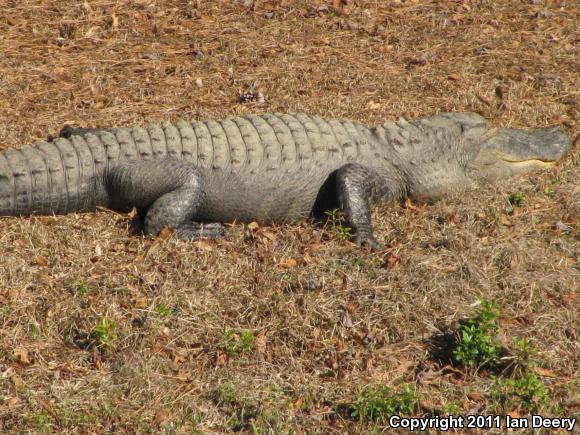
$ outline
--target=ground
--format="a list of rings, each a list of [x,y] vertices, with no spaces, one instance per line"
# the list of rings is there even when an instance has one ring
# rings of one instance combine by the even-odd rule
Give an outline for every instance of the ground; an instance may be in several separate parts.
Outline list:
[[[347,232],[335,214],[324,227],[306,222],[285,226],[230,225],[225,240],[181,242],[166,233],[155,239],[128,234],[130,216],[109,212],[0,220],[0,431],[6,433],[40,432],[275,433],[350,433],[390,431],[386,419],[392,413],[428,416],[454,414],[577,416],[580,408],[579,284],[580,278],[580,156],[577,146],[557,168],[452,196],[436,205],[394,204],[375,207],[376,236],[387,246],[381,253],[362,252],[342,236]],[[210,1],[0,0],[0,148],[17,147],[56,132],[66,123],[87,126],[133,125],[181,117],[207,118],[266,111],[300,111],[375,124],[402,116],[410,118],[446,111],[476,111],[501,126],[536,127],[561,125],[574,136],[578,129],[578,10],[571,1]],[[486,338],[475,346],[498,355],[492,365],[465,354],[470,333]]]

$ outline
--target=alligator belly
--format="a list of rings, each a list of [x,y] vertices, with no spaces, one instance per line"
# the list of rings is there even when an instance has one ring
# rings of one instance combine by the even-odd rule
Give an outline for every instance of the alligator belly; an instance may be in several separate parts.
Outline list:
[[[200,220],[229,222],[234,221],[284,222],[295,221],[309,216],[326,175],[322,172],[315,177],[309,177],[299,171],[285,178],[280,174],[269,174],[269,176],[246,176],[239,174],[235,175],[231,174],[227,177],[213,176],[211,182],[204,183],[203,190],[204,196],[198,215]]]

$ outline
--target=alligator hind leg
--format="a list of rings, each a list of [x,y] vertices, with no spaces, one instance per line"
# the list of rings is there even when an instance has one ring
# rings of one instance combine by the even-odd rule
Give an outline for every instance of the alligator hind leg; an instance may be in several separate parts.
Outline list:
[[[191,239],[197,237],[219,237],[223,235],[223,226],[218,223],[201,224],[193,222],[198,212],[203,196],[201,188],[201,176],[196,168],[191,165],[181,161],[172,159],[167,159],[159,161],[145,161],[122,164],[111,169],[107,175],[106,188],[109,200],[109,205],[112,209],[124,211],[137,207],[144,214],[142,228],[145,234],[156,235],[164,228],[168,227],[174,229],[177,236],[186,239]]]
[[[369,198],[380,183],[377,183],[379,176],[373,171],[359,164],[353,163],[349,163],[339,169],[336,173],[336,187],[339,205],[343,212],[347,222],[355,231],[354,240],[359,246],[364,246],[374,251],[378,250],[382,247],[373,235],[371,221],[371,214],[369,204]]]

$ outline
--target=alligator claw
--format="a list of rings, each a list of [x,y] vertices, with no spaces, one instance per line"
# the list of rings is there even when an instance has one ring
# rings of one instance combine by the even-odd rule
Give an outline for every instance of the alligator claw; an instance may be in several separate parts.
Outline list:
[[[371,234],[371,236],[355,235],[354,237],[354,241],[359,247],[363,247],[371,252],[375,252],[379,251],[383,248],[382,244],[375,239]]]
[[[204,223],[192,222],[183,225],[175,229],[175,235],[179,238],[185,240],[190,240],[200,238],[219,238],[225,236],[225,230],[223,224],[215,222],[209,223]]]

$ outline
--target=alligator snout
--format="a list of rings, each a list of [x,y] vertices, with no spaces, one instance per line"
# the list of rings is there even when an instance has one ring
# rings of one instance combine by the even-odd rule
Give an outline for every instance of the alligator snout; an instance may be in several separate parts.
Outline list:
[[[548,163],[558,161],[570,150],[572,142],[570,138],[562,128],[549,128],[533,130],[505,129],[502,128],[495,131],[484,143],[482,147],[482,151],[487,150],[492,151],[498,158],[510,163],[524,162],[532,160]]]

